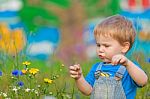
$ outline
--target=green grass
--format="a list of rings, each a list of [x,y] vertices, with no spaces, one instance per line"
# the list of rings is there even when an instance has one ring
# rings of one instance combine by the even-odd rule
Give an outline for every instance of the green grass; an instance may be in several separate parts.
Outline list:
[[[11,75],[12,70],[16,69],[20,70],[24,69],[24,65],[22,65],[22,62],[30,59],[24,58],[21,56],[14,57],[6,56],[5,57],[1,57],[0,66],[0,70],[4,71],[3,72],[3,76],[0,77],[0,92],[8,92],[8,93],[11,98],[15,98],[22,99],[27,98],[31,99],[39,97],[42,98],[47,95],[52,95],[58,98],[59,99],[89,99],[89,96],[87,96],[83,95],[80,91],[79,92],[75,84],[74,79],[70,78],[68,68],[68,66],[66,66],[62,67],[62,61],[57,59],[52,59],[48,61],[33,60],[29,60],[31,61],[31,65],[27,67],[30,68],[37,68],[40,70],[39,71],[36,75],[31,78],[30,79],[29,74],[24,76],[20,76],[17,80],[12,79],[12,73]],[[148,83],[145,87],[141,88],[139,88],[137,92],[136,99],[149,99],[150,97],[150,84]],[[99,61],[98,59],[95,59],[86,61],[82,62],[81,65],[84,76],[88,73],[90,69],[93,64]],[[150,63],[145,62],[145,58],[142,56],[138,62],[142,67],[142,68],[147,74],[149,78],[150,75],[150,67],[149,69]],[[12,91],[10,87],[14,86],[18,86],[14,83],[18,81],[23,81],[24,83],[24,85],[21,90],[20,88],[17,94],[16,94]],[[27,93],[23,92],[25,91],[23,90],[27,88],[29,88],[37,90],[40,92],[40,96],[36,96],[33,92]],[[53,83],[49,85],[45,83],[44,83],[43,79],[46,78],[53,79]],[[56,75],[60,76],[55,79],[52,78],[56,76]],[[40,89],[36,86],[41,85]],[[1,98],[2,97],[3,99],[3,96],[0,97]]]

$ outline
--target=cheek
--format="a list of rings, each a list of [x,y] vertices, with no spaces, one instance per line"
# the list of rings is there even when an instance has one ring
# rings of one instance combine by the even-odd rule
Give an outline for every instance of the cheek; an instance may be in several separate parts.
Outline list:
[[[112,56],[111,57],[117,54],[120,54],[121,52],[121,50],[116,48],[117,49],[110,49],[108,50],[108,54],[111,54],[108,56]]]
[[[99,52],[99,48],[97,46],[96,48],[96,52],[98,53]]]
[[[96,48],[96,53],[99,54],[99,50],[97,49]]]
[[[104,53],[106,54],[106,55],[110,57],[112,57],[114,53],[112,52],[114,51],[110,50]]]

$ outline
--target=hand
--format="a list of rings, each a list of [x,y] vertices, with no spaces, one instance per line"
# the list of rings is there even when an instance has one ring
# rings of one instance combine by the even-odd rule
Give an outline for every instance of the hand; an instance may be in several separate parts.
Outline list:
[[[112,64],[115,65],[120,64],[124,66],[127,66],[128,62],[128,60],[124,55],[120,54],[116,55],[115,54],[112,58]]]
[[[81,77],[82,73],[82,71],[80,65],[81,64],[77,64],[69,67],[70,75],[70,76],[76,80],[77,80]]]

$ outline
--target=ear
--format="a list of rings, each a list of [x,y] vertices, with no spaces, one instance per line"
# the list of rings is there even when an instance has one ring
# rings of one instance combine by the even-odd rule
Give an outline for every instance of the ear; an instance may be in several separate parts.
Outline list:
[[[124,54],[126,54],[130,47],[130,43],[129,42],[125,42],[123,43],[122,52]]]

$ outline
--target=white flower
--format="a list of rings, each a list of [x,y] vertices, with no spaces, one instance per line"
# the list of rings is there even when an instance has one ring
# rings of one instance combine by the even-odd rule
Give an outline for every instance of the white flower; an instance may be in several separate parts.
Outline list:
[[[69,99],[73,98],[68,94],[66,94],[66,97]]]
[[[15,87],[12,89],[14,92],[17,92],[18,89]]]
[[[36,86],[39,88],[42,86],[40,85]]]
[[[7,94],[5,93],[2,94],[4,95],[2,96],[7,97]]]
[[[31,92],[34,92],[35,89],[31,89]]]
[[[34,91],[37,96],[39,96],[39,92],[36,90]]]
[[[31,90],[28,88],[24,90],[26,91],[24,92],[29,92]]]

